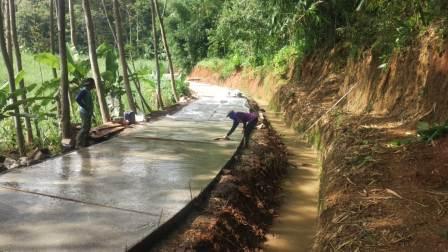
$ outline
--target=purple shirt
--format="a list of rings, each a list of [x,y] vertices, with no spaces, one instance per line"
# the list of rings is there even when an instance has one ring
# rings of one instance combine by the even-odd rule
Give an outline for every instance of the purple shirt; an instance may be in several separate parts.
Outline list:
[[[238,125],[239,123],[243,123],[244,127],[245,128],[247,124],[253,121],[258,118],[258,113],[256,112],[249,113],[241,112],[231,112],[229,115],[229,117],[233,120],[233,124],[232,127],[227,134],[227,136],[230,136],[234,131]]]
[[[252,121],[257,118],[258,118],[258,113],[256,112],[249,113],[241,112],[236,112],[229,116],[232,120],[239,122],[237,123],[248,123]]]

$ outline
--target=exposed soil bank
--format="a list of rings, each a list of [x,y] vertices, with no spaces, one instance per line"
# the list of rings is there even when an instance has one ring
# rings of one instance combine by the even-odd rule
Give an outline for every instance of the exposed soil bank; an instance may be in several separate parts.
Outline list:
[[[258,249],[265,239],[265,235],[275,213],[275,209],[278,205],[279,184],[286,171],[287,159],[284,147],[279,138],[272,129],[268,122],[264,120],[261,129],[254,130],[248,148],[241,151],[236,155],[230,168],[223,171],[218,183],[213,189],[208,197],[192,213],[182,226],[167,238],[154,247],[152,251],[182,251],[186,250],[209,251],[252,251]]]
[[[319,217],[319,230],[314,248],[318,251],[373,251],[446,251],[448,247],[448,214],[448,185],[446,181],[448,173],[448,138],[443,138],[431,144],[418,142],[415,130],[417,121],[442,122],[448,118],[448,56],[447,43],[441,41],[432,32],[428,32],[409,50],[393,55],[386,67],[378,68],[382,64],[368,51],[358,58],[346,60],[338,50],[308,56],[298,68],[292,67],[285,81],[271,75],[255,76],[248,71],[237,72],[226,80],[220,80],[218,75],[200,67],[194,70],[191,77],[244,90],[270,101],[273,107],[283,112],[285,121],[299,132],[306,132],[311,142],[320,150],[322,166]],[[348,93],[347,97],[335,108],[329,111],[336,102]],[[316,126],[309,128],[320,118]]]

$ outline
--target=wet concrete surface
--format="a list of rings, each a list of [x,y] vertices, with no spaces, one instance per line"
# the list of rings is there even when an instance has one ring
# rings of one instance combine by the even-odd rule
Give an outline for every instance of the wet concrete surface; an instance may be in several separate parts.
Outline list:
[[[234,153],[242,137],[240,130],[236,130],[231,141],[215,141],[211,139],[224,135],[231,126],[231,121],[224,117],[230,109],[248,111],[245,99],[232,96],[236,93],[228,89],[196,83],[192,83],[191,88],[196,91],[199,98],[175,114],[154,122],[136,126],[117,137],[103,143],[58,157],[30,167],[14,170],[0,177],[0,250],[17,251],[29,250],[40,251],[122,251],[149,234],[180,210],[210,182]]]

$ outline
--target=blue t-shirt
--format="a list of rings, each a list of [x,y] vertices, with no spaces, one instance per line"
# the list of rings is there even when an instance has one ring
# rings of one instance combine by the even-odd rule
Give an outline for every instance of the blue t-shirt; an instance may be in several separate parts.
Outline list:
[[[83,87],[80,91],[76,97],[76,102],[79,104],[80,108],[80,112],[84,114],[91,115],[93,114],[93,102],[92,97],[90,92],[87,88]]]

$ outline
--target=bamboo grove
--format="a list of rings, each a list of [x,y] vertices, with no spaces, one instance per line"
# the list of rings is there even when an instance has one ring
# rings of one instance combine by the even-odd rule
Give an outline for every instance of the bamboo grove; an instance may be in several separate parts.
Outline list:
[[[61,139],[70,139],[73,133],[72,125],[76,118],[73,99],[83,79],[91,75],[96,83],[97,124],[111,121],[111,109],[119,111],[114,115],[120,115],[125,110],[136,112],[147,113],[154,109],[163,109],[165,104],[179,101],[180,94],[187,93],[183,79],[177,80],[164,25],[166,2],[161,6],[156,0],[136,1],[104,0],[100,1],[80,0],[17,1],[11,0],[0,0],[1,5],[0,18],[0,41],[2,66],[0,70],[0,128],[3,127],[2,139],[11,136],[8,130],[15,129],[13,143],[21,157],[33,146],[47,145],[49,137],[57,146]],[[168,71],[170,92],[161,86],[164,70]],[[50,121],[54,123],[50,133],[42,130],[44,124]],[[30,64],[22,64],[22,51],[26,57],[33,57]],[[14,121],[14,126],[6,126],[10,120]],[[137,19],[137,23],[131,20],[130,14]],[[152,66],[144,61],[155,62]],[[139,62],[146,67],[138,67]],[[41,80],[33,79],[39,75]],[[164,69],[165,62],[169,69]],[[3,151],[8,148],[1,146]]]

